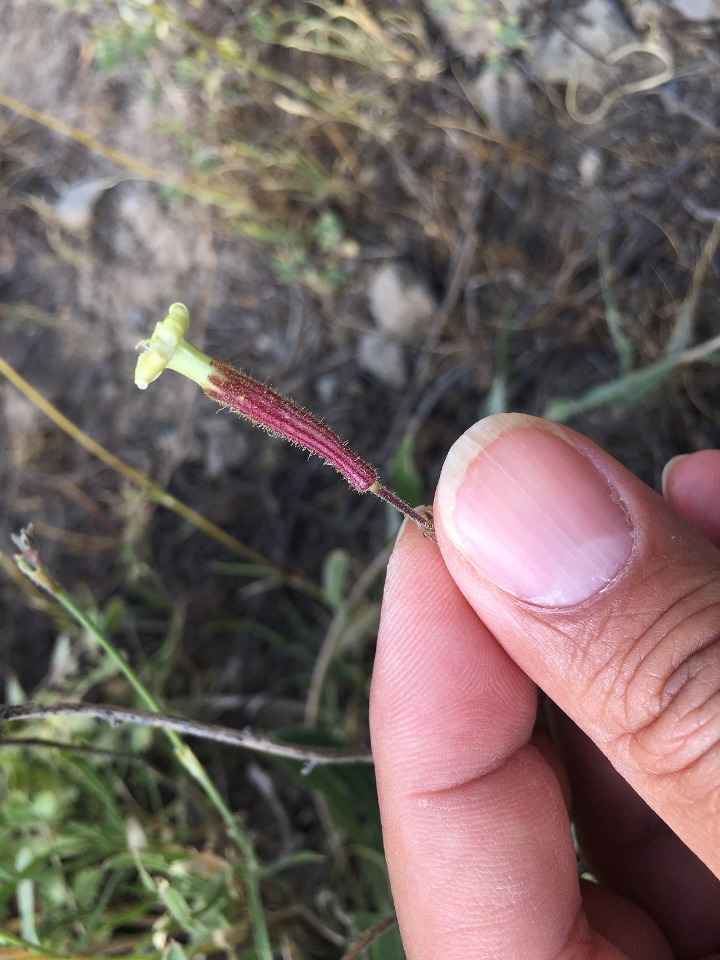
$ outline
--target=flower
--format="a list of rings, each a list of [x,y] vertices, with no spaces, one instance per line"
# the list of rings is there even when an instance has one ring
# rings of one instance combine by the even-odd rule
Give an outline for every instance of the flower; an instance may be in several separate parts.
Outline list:
[[[198,384],[208,397],[275,435],[282,437],[321,458],[339,472],[353,488],[360,492],[370,492],[391,504],[419,524],[425,534],[434,539],[433,525],[429,511],[416,511],[380,483],[377,470],[358,456],[325,424],[294,401],[221,360],[212,359],[184,339],[191,319],[187,307],[180,303],[173,303],[165,319],[157,324],[150,339],[144,340],[137,345],[142,352],[136,364],[135,383],[141,389],[145,389],[167,368],[182,374]]]
[[[190,315],[186,306],[181,303],[173,303],[170,307],[166,318],[157,324],[150,339],[141,341],[136,348],[144,350],[136,363],[135,382],[139,388],[144,390],[167,368],[174,370],[186,376],[204,388],[212,372],[212,360],[184,339],[189,326]]]

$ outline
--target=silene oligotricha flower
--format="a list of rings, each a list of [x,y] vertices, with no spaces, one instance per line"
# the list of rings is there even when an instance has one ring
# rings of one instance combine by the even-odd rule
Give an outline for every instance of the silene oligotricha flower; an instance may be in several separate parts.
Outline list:
[[[173,303],[169,309],[167,318],[157,324],[150,339],[141,341],[137,347],[143,350],[136,363],[135,384],[144,391],[166,368],[179,372],[198,384],[208,397],[275,435],[282,437],[310,452],[316,454],[337,470],[354,489],[362,493],[369,492],[387,502],[418,524],[426,536],[435,540],[432,518],[429,511],[413,509],[380,483],[377,470],[352,452],[342,440],[323,423],[295,402],[221,360],[211,358],[185,340],[190,318],[188,309],[182,303]]]

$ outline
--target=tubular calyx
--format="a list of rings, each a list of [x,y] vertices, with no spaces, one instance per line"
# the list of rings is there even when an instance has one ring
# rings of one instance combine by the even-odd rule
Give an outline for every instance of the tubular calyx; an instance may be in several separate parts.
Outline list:
[[[151,337],[136,345],[143,351],[138,359],[135,374],[135,384],[143,390],[167,368],[182,374],[198,384],[208,397],[275,435],[280,436],[320,457],[339,472],[353,488],[360,492],[370,492],[392,505],[419,525],[426,536],[435,539],[430,511],[416,511],[380,483],[377,470],[359,457],[326,425],[294,401],[226,363],[209,357],[185,340],[190,320],[189,310],[183,303],[173,303],[169,309],[167,317],[156,325]]]

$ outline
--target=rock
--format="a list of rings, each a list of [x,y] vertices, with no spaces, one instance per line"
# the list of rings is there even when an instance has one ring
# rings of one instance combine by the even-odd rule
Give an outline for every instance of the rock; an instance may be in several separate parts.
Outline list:
[[[361,335],[358,346],[357,360],[360,367],[385,385],[393,389],[400,389],[405,386],[407,379],[407,372],[403,349],[401,345],[388,339],[381,334],[373,331],[367,331]]]
[[[489,127],[509,136],[516,133],[531,120],[533,113],[530,89],[527,79],[520,69],[509,60],[498,65],[493,64],[484,68],[472,84],[471,93],[473,104],[482,115]]]
[[[450,45],[459,53],[467,57],[502,56],[522,47],[522,37],[518,29],[519,17],[525,4],[522,0],[426,0],[426,9]]]
[[[437,308],[437,302],[428,287],[412,268],[399,261],[391,261],[378,270],[369,284],[368,297],[370,312],[379,330],[388,335],[406,342],[411,342],[422,339]]]
[[[119,181],[119,177],[96,177],[79,181],[59,188],[59,196],[53,205],[55,215],[63,229],[78,234],[89,234],[96,204],[104,193],[116,185]]]
[[[339,391],[339,379],[336,373],[329,373],[319,376],[315,381],[315,390],[321,402],[327,406],[331,405],[335,400]]]
[[[720,19],[720,0],[669,0],[669,6],[686,19],[696,21],[703,21],[716,20]]]
[[[209,480],[217,480],[236,470],[241,470],[248,458],[250,447],[247,434],[239,425],[228,418],[216,416],[215,411],[210,408],[212,415],[202,414],[198,423],[193,451],[202,463],[204,476]]]
[[[608,67],[603,61],[606,56],[626,45],[636,41],[636,37],[614,3],[609,0],[587,0],[581,6],[557,13],[557,25],[551,23],[540,34],[529,51],[529,59],[536,74],[545,82],[551,84],[563,84],[574,83],[597,93],[603,93],[617,76],[617,68]]]
[[[588,188],[596,186],[602,173],[604,167],[602,156],[596,148],[592,147],[588,147],[583,151],[578,160],[578,171],[581,183],[583,187]]]

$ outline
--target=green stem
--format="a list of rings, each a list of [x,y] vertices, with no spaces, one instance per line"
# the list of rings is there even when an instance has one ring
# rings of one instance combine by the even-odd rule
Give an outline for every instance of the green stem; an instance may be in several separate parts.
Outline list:
[[[246,880],[249,907],[256,951],[259,960],[273,960],[273,954],[263,908],[258,878],[260,870],[252,842],[239,819],[234,815],[194,752],[174,730],[163,730],[166,735],[181,766],[198,784],[224,821],[230,834],[242,852],[247,867]],[[44,571],[23,557],[17,557],[16,561],[20,570],[38,585],[43,586],[87,633],[92,636],[129,683],[147,709],[154,713],[162,713],[162,707],[127,661],[103,632],[78,606],[70,594]]]

